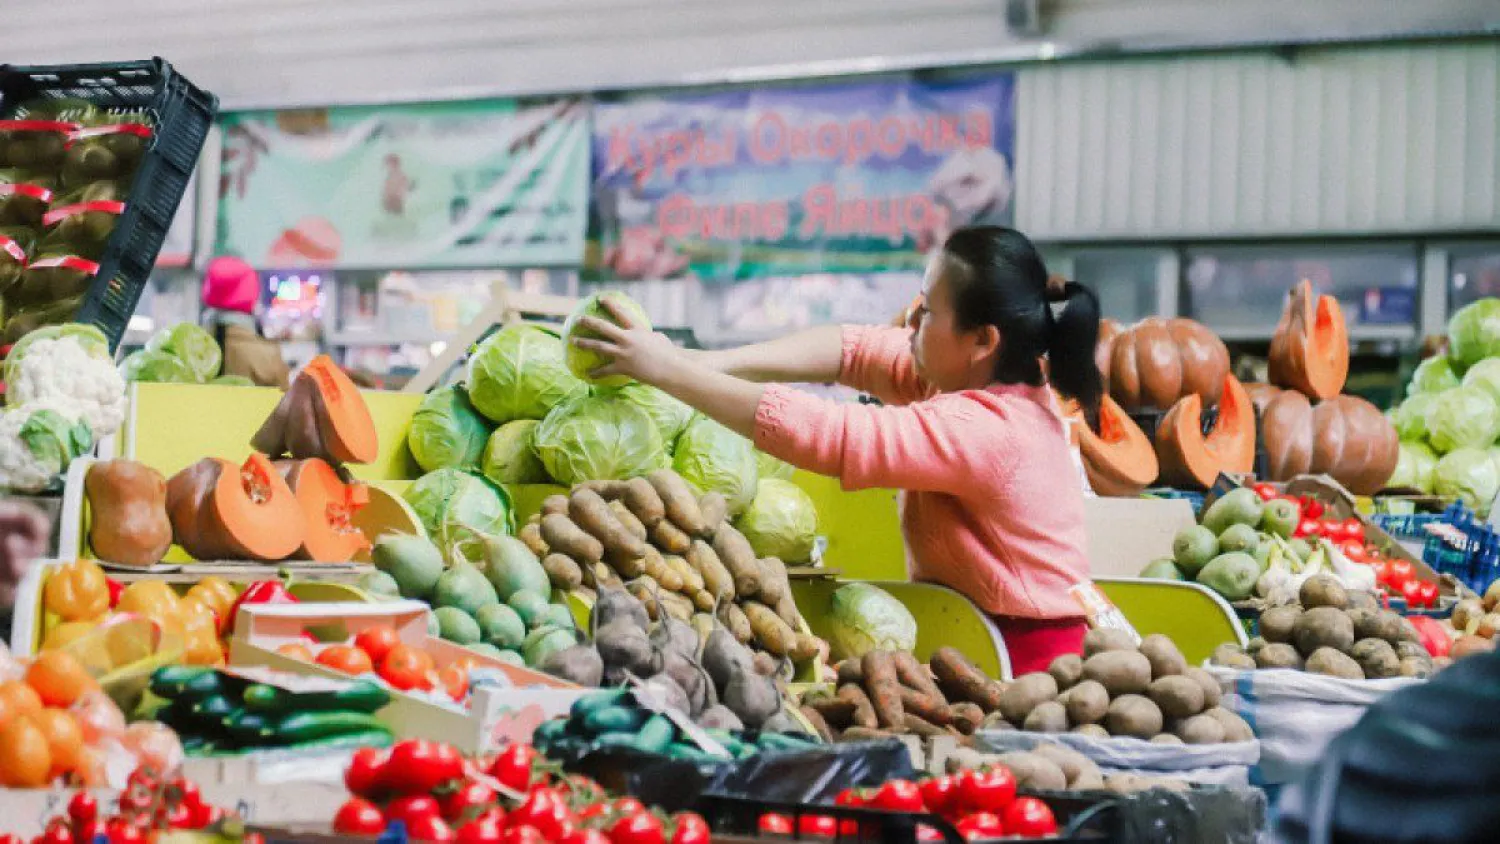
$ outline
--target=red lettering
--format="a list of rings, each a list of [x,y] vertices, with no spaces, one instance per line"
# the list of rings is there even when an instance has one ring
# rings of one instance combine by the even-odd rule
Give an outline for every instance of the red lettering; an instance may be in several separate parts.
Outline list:
[[[678,239],[686,238],[693,231],[694,202],[686,194],[673,193],[662,200],[657,209],[657,226],[665,238]]]
[[[871,236],[885,236],[888,241],[894,245],[898,245],[904,241],[904,235],[898,210],[896,206],[898,200],[894,198],[876,199],[871,204],[868,232]]]
[[[750,156],[755,162],[761,164],[772,164],[785,160],[787,153],[787,127],[785,121],[778,112],[769,111],[762,114],[756,121],[749,134]]]
[[[954,115],[940,115],[938,122],[938,132],[937,143],[940,150],[946,152],[957,148],[962,145],[959,129],[959,118]]]
[[[698,210],[697,228],[703,240],[713,240],[726,239],[730,237],[728,230],[728,209],[724,206],[709,206]]]
[[[788,232],[790,215],[788,204],[785,200],[777,200],[760,204],[760,231],[763,238],[768,241],[774,242],[783,239]]]
[[[840,124],[832,122],[822,123],[817,129],[814,142],[818,155],[825,160],[833,160],[838,158],[843,148],[844,138],[843,128]]]
[[[607,152],[606,171],[625,170],[632,170],[635,165],[635,158],[632,140],[634,126],[628,125],[623,127],[618,127],[611,130]]]
[[[799,233],[802,239],[812,239],[816,234],[830,229],[835,220],[837,195],[833,184],[822,183],[811,186],[803,196],[803,218]]]
[[[870,158],[874,148],[874,126],[868,118],[860,118],[851,122],[848,126],[848,138],[844,160],[846,164],[857,164],[862,163]]]
[[[836,228],[838,234],[858,234],[863,232],[868,220],[868,204],[864,198],[853,198],[839,203],[839,211]]]
[[[881,120],[876,129],[876,136],[875,141],[877,150],[881,156],[887,159],[894,159],[899,157],[905,149],[906,144],[904,124],[899,117],[891,116]]]
[[[987,110],[977,109],[968,113],[965,135],[968,146],[972,148],[988,147],[993,144],[994,134],[992,116]]]

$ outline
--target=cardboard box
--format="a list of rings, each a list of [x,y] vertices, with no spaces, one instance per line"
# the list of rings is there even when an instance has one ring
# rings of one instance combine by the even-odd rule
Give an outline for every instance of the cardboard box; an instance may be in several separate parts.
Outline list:
[[[427,634],[430,607],[421,601],[404,600],[376,604],[350,603],[243,605],[239,611],[230,651],[230,664],[236,666],[264,666],[286,672],[339,679],[347,676],[328,668],[276,653],[280,645],[305,641],[304,632],[310,630],[325,643],[348,640],[366,628],[390,624],[402,640],[430,654],[439,669],[460,658],[471,659],[480,671],[466,707],[420,694],[391,689],[393,701],[377,714],[401,738],[422,738],[450,743],[469,756],[487,753],[510,741],[529,741],[536,726],[553,717],[565,715],[578,698],[590,691],[529,669],[518,667]]]
[[[1151,560],[1172,556],[1172,540],[1179,531],[1196,523],[1191,504],[1182,499],[1118,498],[1098,497],[1085,500],[1085,522],[1091,575],[1095,577],[1136,577]]]

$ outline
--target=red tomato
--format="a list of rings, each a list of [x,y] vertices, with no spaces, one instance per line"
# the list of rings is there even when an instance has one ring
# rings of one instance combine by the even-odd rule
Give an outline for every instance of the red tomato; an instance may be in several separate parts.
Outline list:
[[[951,776],[929,778],[920,784],[924,804],[930,812],[941,815],[947,815],[954,812],[955,808],[954,804],[957,791],[957,780]]]
[[[702,816],[691,812],[686,812],[674,817],[675,829],[669,844],[709,844],[712,837],[711,830]]]
[[[122,818],[117,818],[110,821],[107,827],[110,844],[143,844],[145,840],[145,835],[142,828]]]
[[[1261,482],[1252,485],[1252,488],[1261,499],[1263,501],[1269,501],[1277,498],[1280,494],[1276,488],[1270,483]]]
[[[559,839],[559,844],[611,844],[611,840],[608,835],[596,829],[588,828],[578,828]],[[703,841],[709,841],[706,837]]]
[[[351,834],[364,834],[377,835],[385,830],[386,820],[378,807],[368,801],[358,797],[354,797],[345,802],[336,813],[333,820],[333,830],[338,833]]]
[[[386,758],[384,750],[366,746],[355,751],[345,772],[344,780],[346,787],[351,794],[362,797],[372,797],[379,791]]]
[[[1408,618],[1418,635],[1420,642],[1432,657],[1448,656],[1451,650],[1452,640],[1446,632],[1441,623],[1428,616],[1415,615]]]
[[[845,789],[835,797],[834,804],[838,806],[855,807],[862,807],[866,805],[866,800],[862,793],[854,789]],[[859,822],[852,820],[845,820],[840,822],[839,835],[846,838],[859,838]]]
[[[455,702],[463,702],[467,696],[469,687],[469,673],[467,667],[458,663],[450,663],[438,671],[438,684]]]
[[[1294,538],[1299,538],[1316,537],[1321,535],[1323,528],[1323,524],[1319,521],[1310,517],[1304,516],[1300,521],[1294,532]]]
[[[1031,797],[1017,798],[1003,813],[1002,824],[1007,834],[1027,838],[1041,838],[1055,835],[1057,831],[1057,824],[1051,809],[1041,800]]]
[[[108,825],[102,820],[97,819],[75,825],[74,830],[75,840],[79,842],[88,842],[92,844],[97,838],[102,837],[109,841],[109,832]],[[0,840],[0,844],[23,844],[19,839],[4,835]]]
[[[1302,509],[1303,515],[1308,518],[1317,519],[1323,515],[1325,509],[1323,503],[1315,499],[1307,496],[1303,496],[1299,499]]]
[[[361,631],[354,639],[354,645],[365,652],[373,664],[379,664],[396,645],[401,641],[394,628],[388,625],[379,625]]]
[[[946,840],[943,834],[934,827],[923,825],[919,825],[917,829],[917,840],[920,842],[942,842]]]
[[[428,674],[433,671],[432,660],[426,653],[414,647],[403,643],[395,646],[389,651],[379,667],[379,675],[394,687],[404,691],[415,689],[431,689],[431,684]]]
[[[399,742],[391,750],[381,775],[380,784],[384,788],[401,795],[428,795],[442,785],[463,776],[463,760],[452,747],[436,742],[416,739]]]
[[[76,825],[82,825],[98,819],[98,801],[89,791],[79,791],[71,799],[67,807],[67,814],[70,820]]]
[[[503,840],[504,830],[502,815],[487,813],[466,823],[455,831],[455,844],[498,844]]]
[[[501,838],[502,844],[547,844],[547,839],[534,827],[526,825],[508,826],[504,831]]]
[[[498,802],[498,794],[492,787],[480,782],[471,781],[465,783],[455,790],[443,796],[440,800],[440,807],[443,818],[451,823],[461,823],[476,818]]]
[[[1364,526],[1358,518],[1350,516],[1339,523],[1341,537],[1345,540],[1357,540],[1362,542],[1364,535]]]
[[[317,656],[315,661],[319,664],[350,675],[358,675],[368,673],[373,670],[373,665],[369,656],[359,648],[347,645],[333,645],[323,649]]]
[[[1388,585],[1389,575],[1389,561],[1382,558],[1370,561],[1375,575],[1377,585],[1383,587]]]
[[[455,834],[447,822],[437,815],[422,815],[407,825],[407,831],[411,840],[418,842],[454,842],[456,838]]]
[[[1421,580],[1420,596],[1424,607],[1431,608],[1436,607],[1439,595],[1439,589],[1438,584],[1432,581]]]
[[[897,812],[923,812],[925,808],[920,788],[914,783],[904,780],[894,780],[885,782],[869,801],[869,805],[875,808]]]
[[[665,844],[664,829],[660,819],[643,811],[628,815],[615,822],[609,832],[610,841],[614,844]]]
[[[1004,827],[1001,817],[991,812],[980,812],[963,817],[956,825],[957,831],[968,841],[998,838],[1004,836]]]
[[[1414,566],[1409,560],[1390,560],[1388,568],[1387,584],[1393,591],[1402,592],[1406,584],[1416,578]]]
[[[75,840],[73,831],[65,820],[60,817],[53,819],[46,829],[43,834],[33,840],[33,844],[74,844]]]
[[[531,791],[524,802],[508,815],[507,822],[513,826],[530,825],[547,838],[558,838],[570,831],[576,821],[566,803],[557,790],[549,787],[540,787]]]
[[[838,832],[838,823],[834,817],[823,815],[803,815],[798,818],[797,828],[799,838],[835,838]]]
[[[488,773],[506,787],[516,791],[524,791],[532,782],[532,770],[537,754],[532,745],[523,743],[508,745],[491,763]]]
[[[968,771],[959,776],[957,784],[958,804],[961,810],[967,812],[1002,812],[1015,800],[1017,784],[1014,775],[1005,767],[996,767],[982,771]]]
[[[1422,606],[1421,597],[1421,581],[1415,580],[1408,580],[1401,586],[1401,593],[1406,602],[1409,609],[1418,609]]]
[[[1363,563],[1367,561],[1367,555],[1365,546],[1362,541],[1351,539],[1346,539],[1339,543],[1339,549],[1343,555],[1351,561]]]
[[[616,814],[622,815],[631,815],[638,814],[645,811],[645,807],[638,799],[631,797],[623,797],[614,801],[609,807],[610,811]]]
[[[792,820],[783,814],[768,813],[761,816],[758,823],[758,829],[762,834],[773,835],[792,835],[794,827]]]
[[[441,817],[440,807],[436,799],[427,794],[409,794],[396,798],[386,805],[385,812],[387,819],[391,821],[401,821],[407,825],[409,830],[415,820],[426,817]]]

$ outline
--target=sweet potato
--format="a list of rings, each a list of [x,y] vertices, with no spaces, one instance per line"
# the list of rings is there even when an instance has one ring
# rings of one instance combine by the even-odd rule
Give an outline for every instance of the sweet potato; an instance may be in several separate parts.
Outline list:
[[[569,500],[568,496],[561,494],[555,494],[549,496],[543,500],[539,512],[544,517],[548,515],[559,514],[569,514]]]
[[[577,526],[600,541],[608,558],[613,562],[639,559],[645,552],[645,542],[630,533],[620,522],[603,499],[593,491],[580,487],[574,491],[569,499],[568,515]]]
[[[896,663],[899,681],[905,686],[931,698],[940,705],[946,706],[948,702],[932,677],[929,669],[918,660],[910,652],[898,651],[892,653]]]
[[[666,565],[678,575],[682,582],[682,586],[679,590],[690,596],[694,593],[705,589],[705,583],[701,574],[689,564],[681,555],[664,555],[663,559]]]
[[[695,614],[695,608],[691,601],[677,593],[663,590],[656,593],[659,601],[667,616],[680,621],[688,621]]]
[[[755,597],[760,593],[762,578],[759,563],[750,544],[740,532],[732,526],[725,524],[714,534],[712,545],[713,549],[733,579],[736,593],[741,599]]]
[[[598,562],[603,559],[604,547],[600,541],[575,524],[569,516],[561,514],[552,514],[543,517],[541,524],[541,537],[550,549],[567,555],[580,562]]]
[[[741,607],[749,621],[756,640],[762,648],[776,656],[781,657],[787,656],[795,647],[795,632],[770,608],[756,601],[747,601]]]
[[[798,710],[805,720],[812,726],[823,743],[831,743],[834,739],[831,727],[817,710],[802,705]]]
[[[590,490],[606,500],[614,500],[623,496],[628,488],[628,482],[620,480],[594,480],[584,482],[576,487]]]
[[[643,542],[647,541],[649,537],[648,531],[642,522],[619,499],[609,501],[609,508],[616,518],[626,530]]]
[[[674,569],[668,565],[660,553],[654,548],[648,546],[641,560],[643,572],[654,578],[664,590],[674,593],[680,592],[683,587],[683,580],[681,575]]]
[[[570,557],[563,554],[549,554],[542,559],[542,565],[548,576],[554,588],[570,591],[582,585],[583,581],[583,572],[578,563]]]
[[[703,576],[706,591],[717,599],[729,600],[735,598],[735,588],[734,581],[711,546],[703,540],[695,540],[685,555],[685,560]]]
[[[754,640],[754,632],[749,620],[745,613],[738,605],[731,602],[723,602],[720,606],[718,612],[719,619],[740,644],[748,644]]]
[[[529,522],[519,530],[518,537],[538,559],[545,558],[550,552],[550,548],[542,537],[540,525],[540,521]]]
[[[769,606],[775,607],[785,598],[790,596],[790,586],[785,564],[774,556],[757,560],[760,575],[757,599]]]
[[[787,656],[795,662],[803,662],[819,658],[824,652],[824,642],[811,634],[798,632],[794,638],[793,647]]]
[[[773,606],[779,617],[794,629],[800,629],[805,626],[805,622],[791,594],[789,593]]]
[[[891,653],[877,650],[865,653],[861,661],[865,682],[865,686],[882,727],[899,728],[904,724],[904,711],[900,694],[901,687]]]
[[[854,684],[845,684],[840,686],[837,693],[838,699],[845,700],[853,704],[854,708],[851,718],[851,728],[875,729],[879,727],[879,719],[875,711],[872,701],[862,686]]]
[[[650,529],[650,540],[665,553],[684,554],[691,545],[693,539],[669,520],[662,520]]]
[[[702,536],[706,530],[706,524],[697,500],[690,486],[676,473],[667,469],[650,472],[646,478],[659,497],[664,509],[666,517],[684,532],[692,536]],[[643,524],[648,521],[642,517]]]
[[[712,612],[718,603],[712,594],[705,590],[700,589],[688,596],[696,608],[701,612]]]
[[[1004,687],[981,671],[958,650],[951,647],[938,648],[929,661],[934,675],[950,701],[967,701],[977,704],[987,713],[995,711],[999,706]]]
[[[704,532],[699,536],[706,539],[711,538],[725,521],[727,514],[727,502],[721,493],[710,491],[702,496],[699,500],[699,506],[704,524]]]
[[[837,680],[840,684],[852,683],[857,684],[864,684],[864,675],[861,660],[857,658],[851,658],[841,662],[836,666]]]
[[[645,576],[626,583],[626,590],[644,606],[651,621],[658,621],[662,617],[660,602],[656,599],[659,592],[659,585],[651,578]]]

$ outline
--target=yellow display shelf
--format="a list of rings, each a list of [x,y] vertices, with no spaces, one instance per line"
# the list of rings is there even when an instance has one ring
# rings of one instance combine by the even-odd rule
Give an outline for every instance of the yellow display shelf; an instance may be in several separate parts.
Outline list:
[[[838,479],[799,471],[792,480],[811,497],[818,514],[820,532],[826,537],[825,565],[840,570],[843,577],[860,580],[903,581],[908,580],[904,541],[901,534],[895,491],[884,489],[844,491]]]
[[[1198,583],[1130,578],[1096,578],[1095,583],[1142,636],[1158,633],[1166,635],[1179,647],[1189,664],[1202,664],[1219,644],[1234,642],[1244,645],[1249,640],[1233,609],[1220,595]]]

